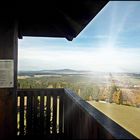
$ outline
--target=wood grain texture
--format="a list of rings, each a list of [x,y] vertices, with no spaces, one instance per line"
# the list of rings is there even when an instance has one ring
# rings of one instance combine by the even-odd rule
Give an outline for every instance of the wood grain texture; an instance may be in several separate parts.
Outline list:
[[[1,19],[0,28],[0,59],[13,59],[14,61],[14,87],[12,88],[0,88],[0,139],[8,139],[8,137],[12,138],[11,137],[16,135],[16,88],[17,78],[16,80],[17,74],[17,50],[18,32],[17,25],[15,21],[11,21],[10,18],[8,22],[4,21],[4,19]]]

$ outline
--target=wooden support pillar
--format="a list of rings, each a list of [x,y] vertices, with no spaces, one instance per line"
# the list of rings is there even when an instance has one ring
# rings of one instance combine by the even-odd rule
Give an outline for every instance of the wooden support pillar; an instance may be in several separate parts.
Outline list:
[[[14,83],[12,87],[0,87],[0,140],[7,139],[14,137],[16,134],[16,97],[17,79],[17,51],[18,35],[18,31],[17,24],[16,22],[9,19],[9,21],[5,20],[6,19],[1,19],[0,24],[0,60],[5,60],[12,59],[14,64],[13,74],[14,72],[13,79]]]

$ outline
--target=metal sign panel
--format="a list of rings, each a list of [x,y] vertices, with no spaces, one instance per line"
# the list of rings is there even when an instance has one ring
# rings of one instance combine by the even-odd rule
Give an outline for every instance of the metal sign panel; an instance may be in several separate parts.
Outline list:
[[[9,88],[14,87],[14,61],[10,59],[5,59],[7,60],[0,59],[0,88]]]

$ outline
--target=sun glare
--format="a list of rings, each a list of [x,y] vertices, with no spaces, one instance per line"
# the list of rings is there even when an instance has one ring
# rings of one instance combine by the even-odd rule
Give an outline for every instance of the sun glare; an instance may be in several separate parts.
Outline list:
[[[119,50],[117,49],[118,48],[112,45],[113,43],[110,44],[106,43],[107,44],[103,44],[105,45],[101,47],[96,50],[92,56],[92,59],[94,67],[93,70],[95,69],[100,71],[113,72],[118,72],[116,71],[122,72],[121,67],[121,58],[119,54]]]

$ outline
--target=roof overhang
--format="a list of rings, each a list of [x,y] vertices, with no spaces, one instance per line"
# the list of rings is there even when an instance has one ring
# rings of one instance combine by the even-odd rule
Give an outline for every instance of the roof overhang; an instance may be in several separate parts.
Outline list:
[[[108,0],[48,0],[44,2],[37,0],[38,1],[34,1],[31,3],[24,2],[24,3],[19,2],[16,7],[14,6],[10,8],[8,16],[13,17],[18,21],[19,31],[19,38],[22,38],[22,36],[28,36],[49,37],[63,37],[69,39],[67,40],[71,40],[77,36],[86,26],[108,2]]]

